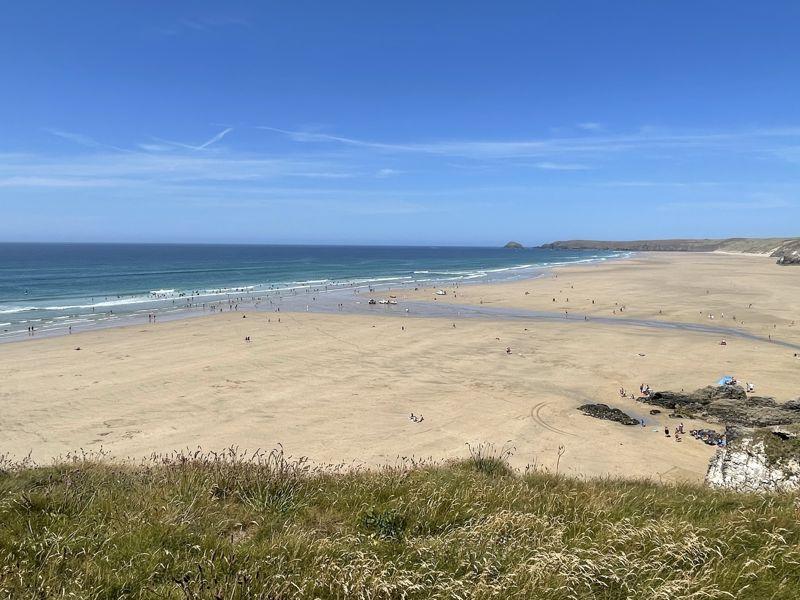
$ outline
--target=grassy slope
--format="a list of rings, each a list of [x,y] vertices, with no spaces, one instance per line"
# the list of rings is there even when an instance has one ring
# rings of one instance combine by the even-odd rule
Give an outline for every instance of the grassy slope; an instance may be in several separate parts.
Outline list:
[[[57,466],[6,470],[0,477],[0,597],[7,598],[508,598],[795,598],[800,585],[800,526],[793,497],[740,495],[694,487],[618,481],[581,481],[540,473],[512,474],[499,459],[475,457],[465,462],[368,472],[317,473],[274,452],[251,463],[232,456],[159,459],[134,467],[75,460]]]
[[[720,251],[750,253],[772,253],[776,251],[788,252],[800,249],[800,238],[730,238],[728,239],[677,239],[655,240],[619,241],[578,240],[559,241],[544,245],[544,247],[579,249],[636,250],[675,251]]]

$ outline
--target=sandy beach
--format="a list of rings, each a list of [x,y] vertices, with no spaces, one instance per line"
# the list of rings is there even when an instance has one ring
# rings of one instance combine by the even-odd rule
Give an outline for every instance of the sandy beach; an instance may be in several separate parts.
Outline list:
[[[288,453],[324,463],[382,464],[410,456],[443,458],[467,455],[466,443],[513,444],[515,466],[536,465],[553,471],[561,447],[560,471],[583,476],[619,475],[669,481],[702,479],[713,449],[687,436],[680,443],[663,435],[663,427],[677,424],[664,415],[650,416],[645,405],[619,398],[620,386],[634,392],[642,382],[656,389],[688,390],[708,385],[727,373],[756,384],[758,393],[783,401],[799,396],[800,363],[791,350],[767,341],[730,337],[725,347],[714,334],[593,322],[592,316],[621,316],[737,327],[755,335],[800,343],[798,269],[777,267],[772,258],[728,254],[642,254],[630,259],[555,269],[539,279],[491,285],[461,286],[438,298],[431,289],[397,290],[398,301],[423,300],[568,312],[563,322],[343,314],[280,313],[251,312],[222,314],[164,323],[138,325],[0,345],[1,453],[43,461],[75,449],[110,451],[114,457],[134,457],[177,449],[272,448],[281,442]],[[587,402],[603,402],[646,419],[647,427],[628,427],[582,415],[575,407]],[[412,412],[425,418],[417,424],[407,418]],[[705,424],[685,420],[686,429]],[[590,320],[566,317],[587,314]]]

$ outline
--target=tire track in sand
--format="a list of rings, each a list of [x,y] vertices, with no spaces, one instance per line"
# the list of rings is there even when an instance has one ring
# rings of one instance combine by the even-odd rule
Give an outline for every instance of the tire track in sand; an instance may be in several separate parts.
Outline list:
[[[549,402],[541,402],[538,404],[533,406],[530,412],[530,416],[536,424],[548,430],[561,435],[566,435],[568,436],[577,437],[576,434],[555,427],[546,422],[541,416],[542,409],[552,403]]]

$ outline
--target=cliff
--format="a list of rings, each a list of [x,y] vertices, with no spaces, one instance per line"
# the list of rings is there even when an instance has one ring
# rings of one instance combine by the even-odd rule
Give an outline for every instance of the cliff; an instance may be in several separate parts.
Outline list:
[[[797,426],[792,427],[748,430],[729,427],[726,432],[727,446],[719,449],[710,464],[705,481],[712,487],[748,492],[794,492],[800,490],[800,442],[797,437]]]
[[[756,254],[763,254],[779,258],[779,264],[800,264],[800,238],[728,238],[726,239],[676,239],[620,241],[577,240],[558,241],[542,245],[541,248],[550,249],[583,249],[629,251],[666,251],[689,252],[736,252]]]

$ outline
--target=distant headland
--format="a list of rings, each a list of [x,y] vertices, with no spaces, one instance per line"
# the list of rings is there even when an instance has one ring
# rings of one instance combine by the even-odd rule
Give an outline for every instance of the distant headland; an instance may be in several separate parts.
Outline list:
[[[800,264],[800,238],[727,238],[725,239],[677,239],[621,241],[577,240],[557,241],[539,246],[545,249],[565,249],[629,251],[711,252],[724,252],[754,254],[761,254],[777,258],[779,264]]]
[[[524,247],[521,243],[514,241],[508,241],[504,246],[504,248],[509,249],[523,249]]]

